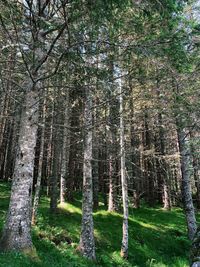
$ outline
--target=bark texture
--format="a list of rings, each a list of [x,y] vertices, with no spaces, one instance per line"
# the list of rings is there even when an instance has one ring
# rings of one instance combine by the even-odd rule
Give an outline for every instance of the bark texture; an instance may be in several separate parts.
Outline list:
[[[9,208],[5,225],[0,243],[0,251],[19,250],[32,249],[31,229],[31,209],[32,187],[35,149],[37,132],[38,108],[38,95],[37,91],[31,90],[27,92],[25,100],[25,105],[24,109],[22,113],[18,152],[16,159],[14,171],[10,202]]]
[[[39,137],[40,139],[40,151],[39,155],[38,172],[36,185],[34,198],[32,212],[32,225],[36,225],[38,207],[39,206],[40,194],[41,185],[42,177],[42,166],[44,151],[44,137],[45,113],[45,102],[44,100],[43,106],[42,115],[41,113],[40,119],[42,123],[41,129],[41,133]]]
[[[188,231],[188,235],[190,240],[193,240],[194,236],[196,232],[197,228],[195,213],[194,207],[193,204],[190,180],[191,173],[190,172],[190,151],[188,139],[188,134],[185,130],[180,127],[178,127],[178,139],[180,155],[180,160],[182,176],[182,196],[184,207],[185,212]]]
[[[70,138],[69,134],[69,115],[70,111],[69,102],[69,91],[68,89],[66,93],[66,97],[65,106],[66,106],[64,116],[64,130],[63,135],[62,152],[61,167],[60,194],[60,203],[64,203],[65,202],[66,194],[66,180],[68,176],[69,155]]]
[[[200,267],[200,228],[198,228],[194,238],[193,240],[191,252],[190,259],[191,257],[191,267]]]
[[[120,152],[121,172],[121,179],[122,191],[123,211],[123,233],[121,251],[121,256],[124,258],[128,258],[128,185],[125,167],[125,146],[124,127],[124,120],[123,115],[124,111],[123,106],[123,102],[122,87],[121,82],[120,80],[119,88],[119,92],[120,98],[119,96],[120,104]]]
[[[109,125],[108,136],[109,140],[108,147],[108,152],[109,176],[109,188],[108,207],[108,211],[112,212],[113,211],[117,211],[118,209],[117,196],[117,182],[116,159],[117,151],[116,146],[117,140],[117,130],[116,125],[117,123],[116,118],[117,110],[116,112],[117,104],[118,104],[114,97],[114,94],[110,93],[109,94]]]
[[[83,188],[82,211],[82,222],[81,235],[80,240],[79,249],[82,255],[92,260],[96,259],[95,258],[95,247],[93,223],[93,217],[92,213],[93,209],[93,199],[92,164],[92,109],[92,100],[89,89],[86,89],[86,97],[84,117],[85,128],[84,139],[84,149],[83,172]]]

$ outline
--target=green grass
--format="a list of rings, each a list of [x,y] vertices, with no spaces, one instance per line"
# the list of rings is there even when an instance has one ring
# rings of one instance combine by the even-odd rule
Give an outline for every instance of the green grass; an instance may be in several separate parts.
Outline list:
[[[122,218],[121,214],[115,213],[108,213],[102,206],[94,215],[95,236],[97,261],[93,263],[81,257],[76,251],[79,240],[81,221],[81,202],[78,197],[73,203],[67,203],[59,207],[59,212],[55,216],[49,215],[49,200],[44,197],[41,200],[38,223],[33,230],[33,241],[38,254],[38,259],[32,259],[19,253],[0,254],[0,267],[92,267],[103,266],[108,267],[112,266],[135,267],[188,267],[189,249],[190,244],[187,239],[184,215],[180,209],[173,209],[170,213],[158,208],[154,209],[150,208],[130,209],[129,230],[129,257],[127,261],[120,258],[120,250],[122,234]],[[9,186],[0,182],[0,232],[4,222],[9,200]]]

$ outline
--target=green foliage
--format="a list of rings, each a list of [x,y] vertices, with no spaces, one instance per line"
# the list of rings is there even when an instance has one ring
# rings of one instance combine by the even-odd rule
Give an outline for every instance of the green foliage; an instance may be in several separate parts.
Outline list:
[[[33,230],[33,240],[38,256],[34,258],[17,253],[0,254],[0,267],[72,267],[98,267],[102,266],[109,267],[113,266],[134,267],[184,267],[188,266],[188,259],[189,243],[186,236],[185,221],[183,213],[180,209],[174,209],[170,212],[159,209],[142,208],[137,210],[130,209],[129,230],[129,236],[130,240],[129,247],[129,260],[125,260],[121,259],[120,254],[122,217],[119,213],[109,213],[103,209],[103,203],[98,211],[94,213],[95,237],[96,241],[97,261],[93,263],[81,257],[76,250],[79,240],[81,220],[81,202],[78,195],[73,203],[67,203],[59,207],[58,213],[54,216],[49,214],[49,200],[43,196],[39,212],[39,220],[37,225]],[[8,206],[9,192],[9,187],[5,184],[0,184],[0,228],[2,229],[5,212]]]

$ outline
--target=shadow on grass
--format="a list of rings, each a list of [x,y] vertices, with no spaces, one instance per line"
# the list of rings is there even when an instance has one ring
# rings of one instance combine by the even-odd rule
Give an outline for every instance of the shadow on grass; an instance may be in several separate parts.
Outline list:
[[[165,226],[159,228],[160,222],[157,223],[156,218],[160,216],[165,211],[155,211],[147,215],[157,215],[153,221],[144,223],[138,219],[142,217],[142,213],[146,215],[146,209],[141,209],[134,217],[130,215],[129,224],[129,258],[127,262],[132,266],[154,266],[150,261],[166,264],[162,266],[177,266],[177,258],[182,258],[186,263],[187,261],[189,243],[185,234],[185,232],[180,230],[178,225],[175,226],[178,228],[168,228],[167,222],[168,220],[170,226],[169,218],[165,222]],[[122,233],[122,216],[116,213],[109,214],[105,212],[97,212],[94,217],[96,232],[97,247],[101,248],[99,251],[111,259],[119,261],[119,250],[121,245]],[[173,220],[180,220],[179,216]],[[163,214],[165,220],[167,215]],[[185,223],[182,219],[181,224]]]
[[[56,247],[54,243],[51,242],[47,239],[41,239],[35,234],[33,234],[33,242],[37,251],[38,256],[37,260],[31,259],[31,258],[20,253],[4,253],[0,254],[0,267],[57,267],[95,267],[95,264],[81,257],[75,250],[72,246],[63,243]]]
[[[180,210],[174,210],[170,212],[167,212],[160,209],[152,209],[142,208],[138,210],[134,210],[130,209],[129,230],[129,258],[126,262],[120,258],[120,250],[122,235],[122,215],[117,213],[109,213],[102,208],[102,209],[94,213],[94,219],[96,246],[98,266],[139,266],[143,267],[148,266],[156,266],[156,263],[161,264],[157,266],[179,266],[177,261],[182,259],[185,264],[187,262],[189,243],[185,234],[184,217]],[[42,224],[44,228],[55,228],[55,232],[66,231],[74,244],[77,245],[79,241],[81,226],[81,213],[80,204],[78,201],[78,205],[67,203],[61,206],[57,214],[53,216],[48,214],[46,206],[41,209],[42,216],[44,220]],[[179,265],[183,267],[183,262]]]
[[[155,209],[143,208],[136,210],[130,208],[129,231],[129,258],[127,261],[120,258],[120,250],[122,235],[122,215],[118,213],[109,213],[102,207],[94,213],[95,238],[96,242],[97,263],[92,263],[82,258],[76,251],[79,240],[81,228],[81,202],[78,198],[72,203],[67,203],[59,206],[58,212],[54,215],[49,213],[49,200],[43,197],[40,204],[38,225],[33,228],[33,241],[38,253],[40,261],[34,261],[18,253],[12,253],[8,255],[0,254],[0,267],[63,267],[87,267],[103,266],[107,267],[112,266],[137,267],[183,267],[188,265],[187,261],[189,246],[185,232],[185,223],[184,216],[179,209],[175,209],[170,212],[167,212],[160,209]],[[3,224],[3,218],[8,205],[9,194],[5,192],[2,194],[0,190],[1,215],[0,222],[1,229]],[[5,186],[4,191],[9,190]]]

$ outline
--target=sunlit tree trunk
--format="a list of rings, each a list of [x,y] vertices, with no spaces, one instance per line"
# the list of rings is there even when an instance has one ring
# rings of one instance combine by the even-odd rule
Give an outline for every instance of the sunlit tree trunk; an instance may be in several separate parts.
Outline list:
[[[123,234],[122,238],[121,255],[124,258],[128,258],[128,185],[126,173],[125,164],[125,145],[124,126],[124,117],[123,119],[124,113],[124,106],[123,99],[122,86],[122,82],[120,78],[119,85],[119,93],[120,113],[120,129],[119,127],[120,135],[120,158],[121,166],[120,170],[121,174],[122,197],[123,207]]]

